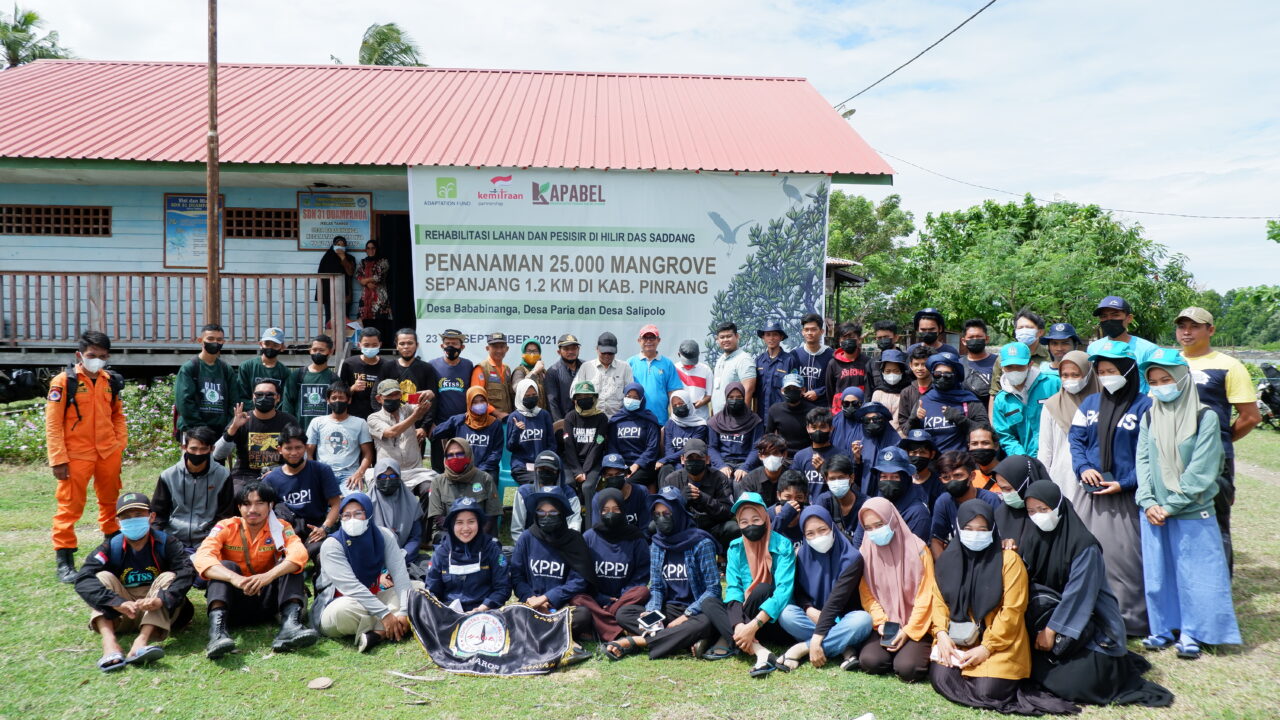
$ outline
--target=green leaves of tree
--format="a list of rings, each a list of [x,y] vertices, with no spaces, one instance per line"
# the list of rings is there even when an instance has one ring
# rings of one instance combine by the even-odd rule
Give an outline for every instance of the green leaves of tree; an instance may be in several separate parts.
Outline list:
[[[40,59],[72,58],[70,50],[59,45],[59,37],[57,31],[51,31],[41,36],[38,31],[45,23],[36,11],[20,8],[15,5],[10,16],[0,13],[0,49],[3,53],[6,66],[11,68]]]

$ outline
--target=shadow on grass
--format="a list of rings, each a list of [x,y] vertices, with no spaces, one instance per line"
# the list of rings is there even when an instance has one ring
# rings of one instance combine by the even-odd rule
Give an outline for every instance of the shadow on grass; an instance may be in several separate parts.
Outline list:
[[[1275,609],[1280,599],[1277,595],[1280,590],[1280,568],[1265,556],[1237,549],[1235,553],[1235,594],[1237,598],[1235,609],[1246,645],[1238,652],[1249,653],[1261,646],[1280,639],[1280,612]],[[1218,654],[1228,654],[1225,648],[1220,648]]]

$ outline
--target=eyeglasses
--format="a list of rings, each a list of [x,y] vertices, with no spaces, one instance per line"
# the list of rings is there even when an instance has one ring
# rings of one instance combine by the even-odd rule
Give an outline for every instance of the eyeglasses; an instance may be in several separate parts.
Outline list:
[[[535,512],[538,518],[546,518],[559,517],[561,513],[557,510],[539,510]]]
[[[366,515],[363,510],[356,510],[344,513],[339,517],[343,520],[352,520],[365,519]]]
[[[856,402],[852,402],[848,403],[842,403],[842,408],[849,409],[855,409],[859,407],[859,404]]]
[[[655,518],[664,517],[671,517],[671,514],[668,510],[663,512],[653,512],[651,516]]]
[[[455,458],[465,458],[466,454],[462,452],[455,452],[451,453],[446,453],[445,455],[446,459]]]
[[[385,481],[397,481],[400,479],[398,475],[380,475],[375,479]]]

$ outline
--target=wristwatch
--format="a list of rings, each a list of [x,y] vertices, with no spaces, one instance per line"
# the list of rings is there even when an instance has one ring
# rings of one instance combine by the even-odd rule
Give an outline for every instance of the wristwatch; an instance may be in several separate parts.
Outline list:
[[[757,618],[753,620],[756,624],[758,628],[763,628],[766,624],[766,622],[761,620]]]

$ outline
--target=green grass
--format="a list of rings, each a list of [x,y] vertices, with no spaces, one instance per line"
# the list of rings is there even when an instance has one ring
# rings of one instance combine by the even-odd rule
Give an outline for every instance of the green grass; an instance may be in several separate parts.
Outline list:
[[[236,632],[242,651],[215,663],[204,659],[205,626],[202,595],[192,592],[198,611],[195,626],[166,643],[167,657],[154,667],[102,676],[93,666],[101,651],[97,637],[86,630],[87,609],[70,587],[55,582],[47,528],[53,508],[53,481],[45,468],[0,466],[0,677],[0,718],[96,718],[157,717],[194,718],[321,717],[616,718],[849,718],[871,711],[881,718],[965,718],[996,717],[950,704],[925,685],[910,686],[893,679],[804,666],[797,672],[756,681],[747,678],[747,663],[738,659],[714,663],[681,658],[652,661],[636,656],[615,664],[597,660],[543,677],[498,679],[450,676],[436,670],[416,642],[380,647],[370,656],[357,655],[348,643],[329,640],[293,655],[271,655],[268,647],[275,628]],[[1241,475],[1234,523],[1237,549],[1236,608],[1247,645],[1186,663],[1165,652],[1153,657],[1152,679],[1169,687],[1178,696],[1173,709],[1087,708],[1089,718],[1275,718],[1280,707],[1280,534],[1275,531],[1273,508],[1280,507],[1280,433],[1258,431],[1240,444],[1241,461],[1257,471]],[[125,489],[152,490],[156,468],[132,467],[126,470]],[[335,679],[329,690],[309,691],[305,683],[320,675]],[[89,523],[79,526],[83,544],[99,535]],[[402,680],[387,671],[426,676],[428,681]]]

